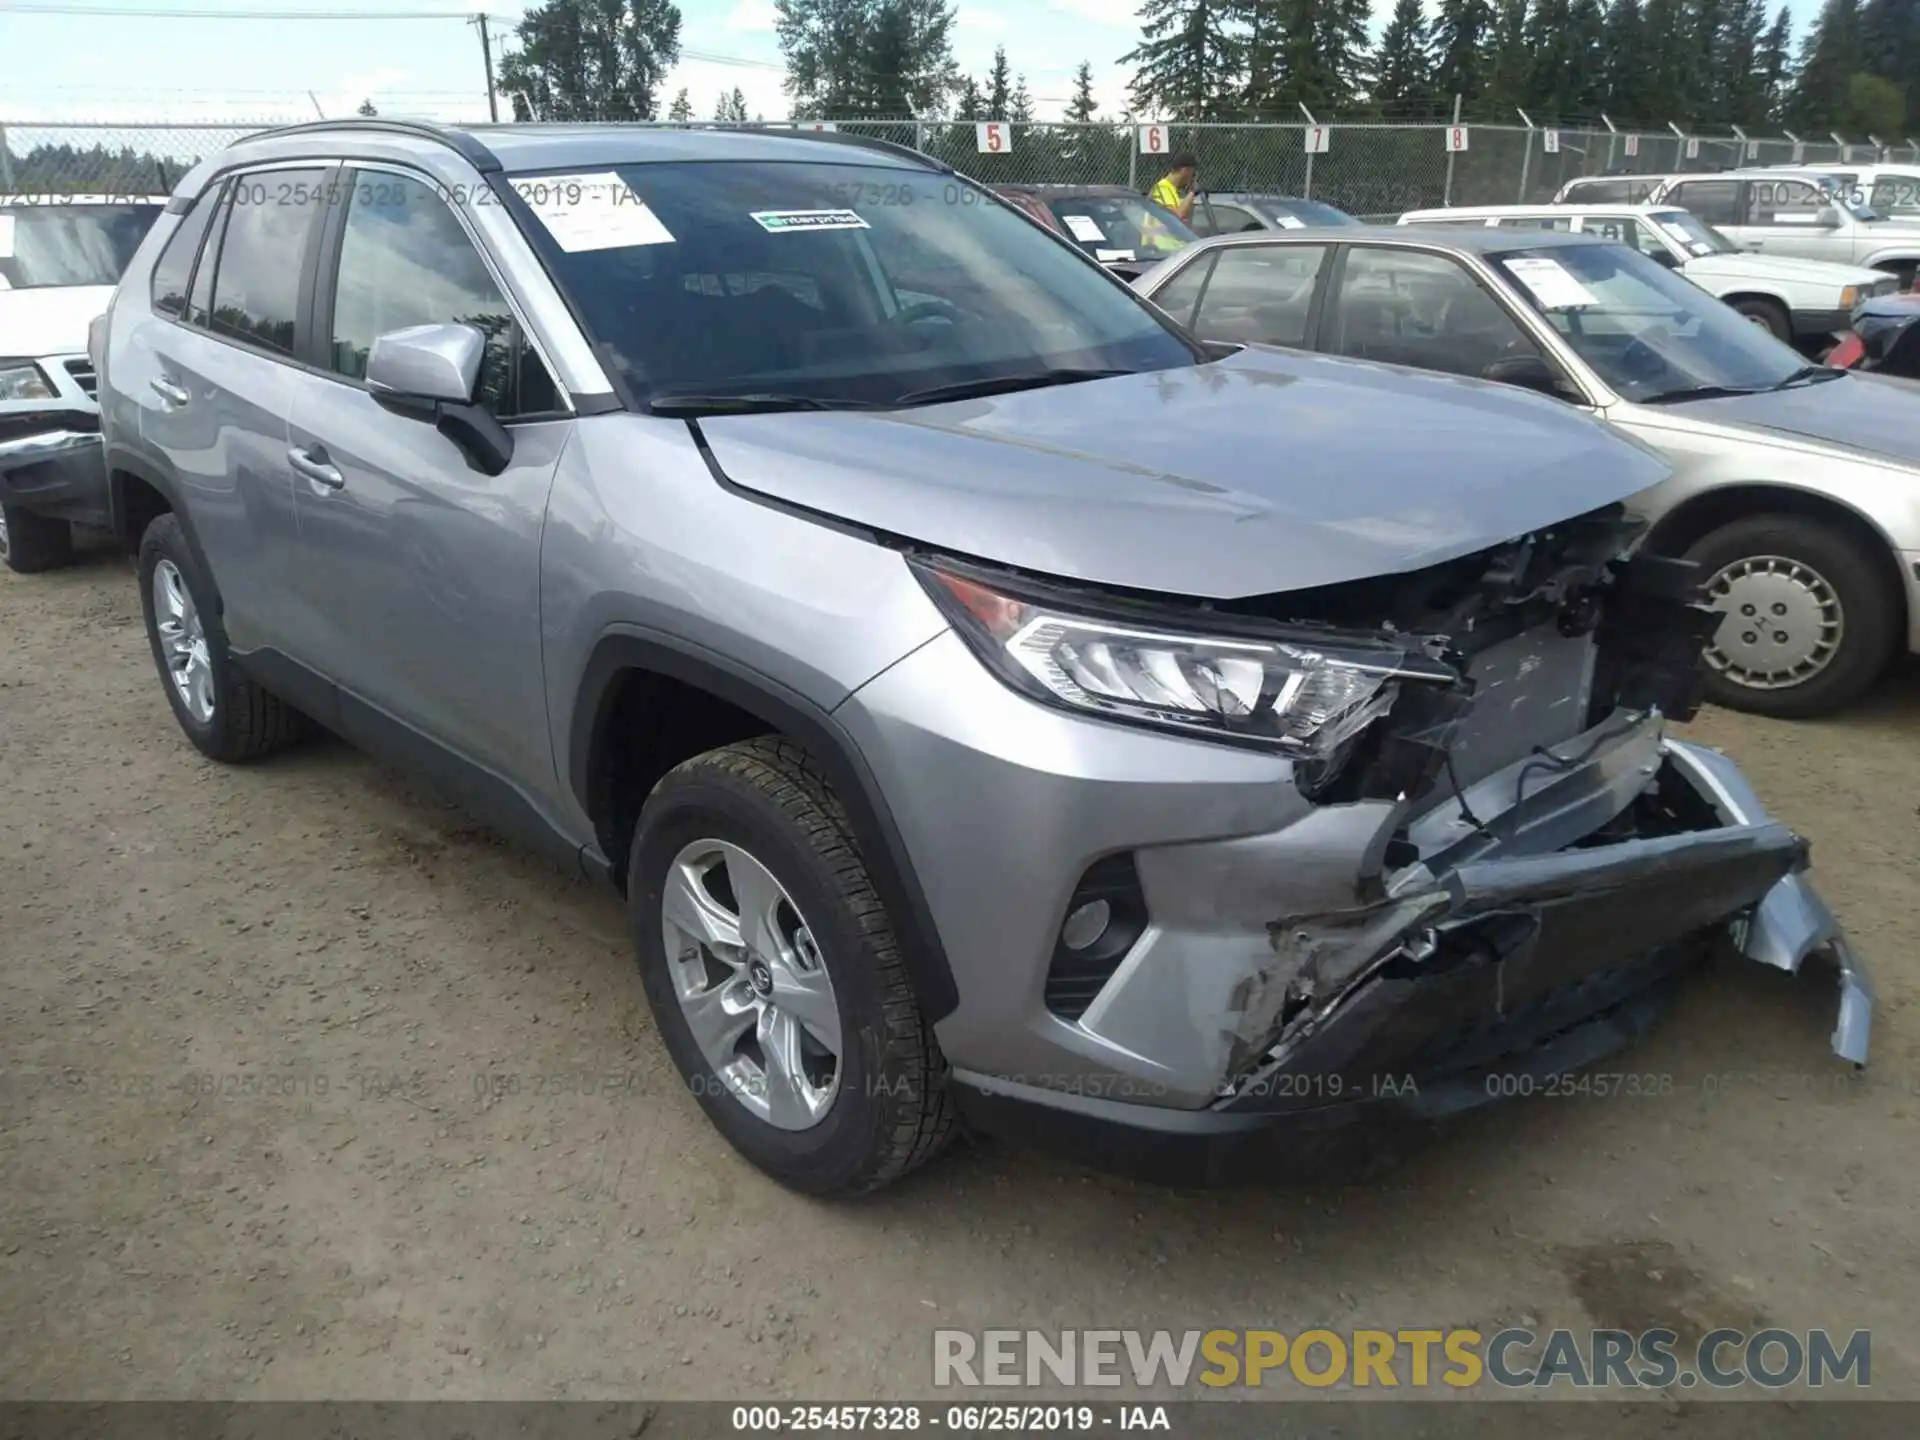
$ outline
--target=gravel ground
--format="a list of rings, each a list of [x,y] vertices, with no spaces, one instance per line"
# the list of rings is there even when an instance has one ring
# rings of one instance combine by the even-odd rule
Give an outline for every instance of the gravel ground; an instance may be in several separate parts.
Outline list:
[[[179,736],[151,667],[127,562],[102,551],[69,572],[27,579],[0,572],[0,917],[0,1396],[46,1398],[880,1397],[929,1394],[933,1326],[1279,1327],[1719,1324],[1872,1329],[1874,1394],[1920,1397],[1913,1296],[1920,1292],[1920,1218],[1912,1204],[1920,1104],[1911,913],[1920,789],[1920,675],[1907,671],[1847,718],[1792,726],[1709,712],[1693,731],[1739,758],[1782,818],[1812,838],[1820,884],[1872,964],[1880,995],[1872,1067],[1857,1077],[1826,1052],[1836,994],[1828,980],[1730,965],[1708,975],[1621,1068],[1673,1078],[1668,1097],[1539,1099],[1469,1120],[1445,1143],[1367,1188],[1173,1193],[1086,1173],[1029,1153],[964,1149],[870,1202],[831,1206],[786,1194],[733,1157],[677,1082],[644,1009],[615,898],[502,843],[413,783],[333,741],[241,770],[205,763]]]

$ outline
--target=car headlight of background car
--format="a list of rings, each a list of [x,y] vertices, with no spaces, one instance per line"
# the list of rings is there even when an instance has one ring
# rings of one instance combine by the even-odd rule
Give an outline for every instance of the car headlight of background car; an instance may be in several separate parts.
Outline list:
[[[1165,627],[1160,615],[1101,614],[1036,590],[1024,594],[945,565],[915,562],[916,573],[973,651],[1010,687],[1053,706],[1210,738],[1274,747],[1306,760],[1325,760],[1393,705],[1403,680],[1454,684],[1457,672],[1436,660],[1382,638],[1333,632],[1285,631],[1249,623],[1245,634],[1231,634],[1231,620],[1222,619],[1219,634]]]
[[[0,359],[0,401],[24,401],[52,399],[54,391],[39,368],[28,360]]]

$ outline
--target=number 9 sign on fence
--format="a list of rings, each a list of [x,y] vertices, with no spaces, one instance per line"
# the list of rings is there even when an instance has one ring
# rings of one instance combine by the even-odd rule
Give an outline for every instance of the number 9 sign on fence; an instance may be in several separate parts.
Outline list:
[[[988,154],[1007,153],[1011,148],[1012,132],[1009,124],[1003,120],[976,123],[976,145],[979,153]]]
[[[1170,148],[1168,131],[1165,125],[1143,125],[1138,128],[1138,145],[1140,153],[1152,155],[1167,154]]]

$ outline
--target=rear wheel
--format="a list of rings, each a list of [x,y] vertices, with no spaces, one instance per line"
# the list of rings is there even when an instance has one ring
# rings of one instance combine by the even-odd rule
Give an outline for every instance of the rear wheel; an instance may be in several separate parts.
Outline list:
[[[1771,300],[1755,297],[1743,297],[1730,302],[1732,308],[1752,323],[1767,330],[1778,339],[1790,343],[1793,336],[1790,316],[1783,306]]]
[[[306,718],[280,698],[258,685],[232,658],[213,594],[173,514],[165,513],[150,522],[140,545],[137,571],[150,646],[175,717],[190,741],[207,757],[231,763],[256,759],[288,746],[307,732]]]
[[[1835,524],[1803,516],[1759,515],[1732,522],[1704,536],[1686,554],[1700,566],[1709,603],[1726,616],[1706,649],[1708,699],[1725,707],[1778,717],[1801,718],[1828,713],[1856,699],[1879,675],[1894,652],[1900,603],[1882,577],[1884,564],[1862,539]]]
[[[644,806],[632,849],[628,895],[634,941],[649,1004],[671,1057],[712,1124],[751,1162],[791,1188],[819,1195],[859,1195],[897,1179],[940,1150],[953,1128],[941,1057],[908,983],[898,943],[835,798],[804,749],[789,741],[765,737],[732,745],[686,761],[660,782]]]
[[[73,552],[72,528],[68,522],[38,514],[15,505],[0,505],[0,560],[17,573],[37,573],[61,567],[69,563]]]

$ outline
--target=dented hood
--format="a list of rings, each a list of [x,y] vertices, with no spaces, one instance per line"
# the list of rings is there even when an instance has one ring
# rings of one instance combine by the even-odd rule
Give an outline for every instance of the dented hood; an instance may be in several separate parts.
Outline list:
[[[1666,478],[1671,471],[1653,451],[1564,404],[1512,387],[1256,346],[1205,366],[1138,374],[894,412],[812,412],[702,419],[715,463],[732,483],[770,497],[961,554],[1080,581],[1194,596],[1229,598],[1330,584],[1432,565],[1625,498]]]

